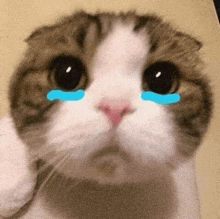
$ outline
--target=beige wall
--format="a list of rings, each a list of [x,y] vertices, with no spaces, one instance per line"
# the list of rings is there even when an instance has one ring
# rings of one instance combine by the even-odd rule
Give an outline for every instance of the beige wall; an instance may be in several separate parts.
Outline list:
[[[218,62],[220,58],[220,31],[212,2],[212,0],[125,0],[59,0],[17,0],[1,0],[0,11],[1,16],[0,23],[0,110],[0,118],[8,113],[7,90],[9,79],[25,47],[23,39],[27,37],[35,27],[52,22],[61,15],[69,14],[76,9],[82,9],[93,12],[98,10],[119,11],[125,11],[134,9],[138,12],[142,13],[149,12],[156,12],[173,22],[181,29],[196,36],[203,41],[205,45],[202,51],[204,59],[207,63],[206,71],[210,76],[212,80],[215,94],[215,114],[209,131],[203,145],[199,151],[197,157],[197,173],[200,180],[199,184],[202,203],[202,219],[220,219],[220,139],[219,135],[220,124],[220,116],[219,112],[220,106],[220,65]]]

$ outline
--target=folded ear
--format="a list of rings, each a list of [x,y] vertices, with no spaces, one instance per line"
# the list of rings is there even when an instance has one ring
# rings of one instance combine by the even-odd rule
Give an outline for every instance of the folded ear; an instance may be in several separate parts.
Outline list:
[[[26,147],[23,143],[19,138],[14,127],[12,119],[9,115],[0,119],[0,216],[8,217],[14,214],[22,207],[32,198],[34,189],[36,184],[37,174],[36,168],[31,164],[29,155]]]
[[[26,42],[30,44],[31,44],[32,41],[36,40],[40,39],[38,40],[42,40],[46,34],[47,35],[48,35],[52,33],[55,28],[56,27],[50,26],[52,27],[48,26],[45,26],[38,28],[34,31],[33,31],[29,37],[25,39],[25,43]]]
[[[190,46],[191,48],[192,49],[196,51],[199,51],[203,46],[202,42],[201,42],[197,39],[196,38],[191,36],[191,35],[186,34],[182,32],[177,32],[176,35],[180,40],[181,38],[181,42],[186,45]]]

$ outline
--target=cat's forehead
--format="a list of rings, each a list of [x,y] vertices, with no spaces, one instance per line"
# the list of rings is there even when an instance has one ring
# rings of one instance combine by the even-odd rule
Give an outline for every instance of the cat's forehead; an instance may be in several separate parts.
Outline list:
[[[134,31],[134,22],[129,23],[125,23],[120,20],[117,20],[113,27],[111,31],[103,41],[97,47],[93,62],[94,62],[94,68],[99,68],[99,69],[102,74],[106,71],[107,72],[113,72],[116,65],[118,69],[123,70],[127,72],[137,70],[137,68],[141,68],[145,63],[147,59],[147,55],[149,52],[149,38],[147,32],[138,32],[138,33]]]
[[[88,14],[83,12],[74,14],[51,26],[45,26],[38,29],[26,40],[31,48],[27,56],[29,65],[32,60],[36,68],[47,68],[53,59],[61,55],[73,56],[81,59],[87,68],[89,75],[93,70],[92,66],[98,64],[98,68],[105,67],[101,73],[108,72],[110,67],[118,66],[118,70],[120,66],[127,66],[127,69],[134,70],[137,66],[140,68],[149,65],[158,61],[169,61],[179,66],[180,70],[185,72],[185,76],[192,78],[196,77],[190,70],[196,66],[200,60],[198,59],[197,52],[201,47],[200,43],[195,39],[187,34],[176,31],[169,23],[164,22],[161,18],[151,14],[142,16],[139,16],[134,13],[128,13],[119,15],[106,13]],[[184,71],[188,68],[190,71]]]

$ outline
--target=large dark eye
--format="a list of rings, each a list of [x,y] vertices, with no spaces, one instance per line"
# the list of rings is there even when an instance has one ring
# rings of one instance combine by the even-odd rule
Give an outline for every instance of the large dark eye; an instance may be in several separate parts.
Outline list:
[[[149,90],[159,94],[164,94],[169,93],[176,92],[179,83],[179,71],[177,67],[173,64],[169,62],[158,62],[149,66],[145,71],[143,75],[143,81],[144,89],[146,86],[148,91]]]
[[[53,72],[54,70],[54,78],[59,87],[60,87],[65,90],[71,90],[76,88],[79,84],[82,77],[85,72],[85,68],[82,62],[78,59],[74,57],[70,56],[63,56],[56,58],[53,62],[51,69]]]

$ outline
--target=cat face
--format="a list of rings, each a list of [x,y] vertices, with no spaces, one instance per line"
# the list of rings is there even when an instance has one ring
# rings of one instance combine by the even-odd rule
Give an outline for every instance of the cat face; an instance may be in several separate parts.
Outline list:
[[[110,14],[102,14],[90,15],[82,12],[75,14],[52,26],[43,27],[35,31],[27,40],[29,48],[15,75],[12,79],[10,90],[11,113],[20,136],[34,155],[56,166],[57,171],[72,178],[95,180],[101,183],[122,183],[146,180],[171,170],[193,154],[200,143],[209,121],[212,106],[210,89],[206,77],[200,73],[199,67],[200,61],[198,53],[202,43],[187,35],[176,31],[169,25],[154,15],[138,16],[132,13],[118,15]],[[174,92],[178,92],[182,98],[179,103],[171,105],[161,105],[151,101],[143,101],[140,97],[142,90],[149,90],[163,95]],[[46,96],[49,91],[57,88],[69,91],[80,89],[85,91],[85,98],[80,101],[59,101],[51,102],[47,100]]]

